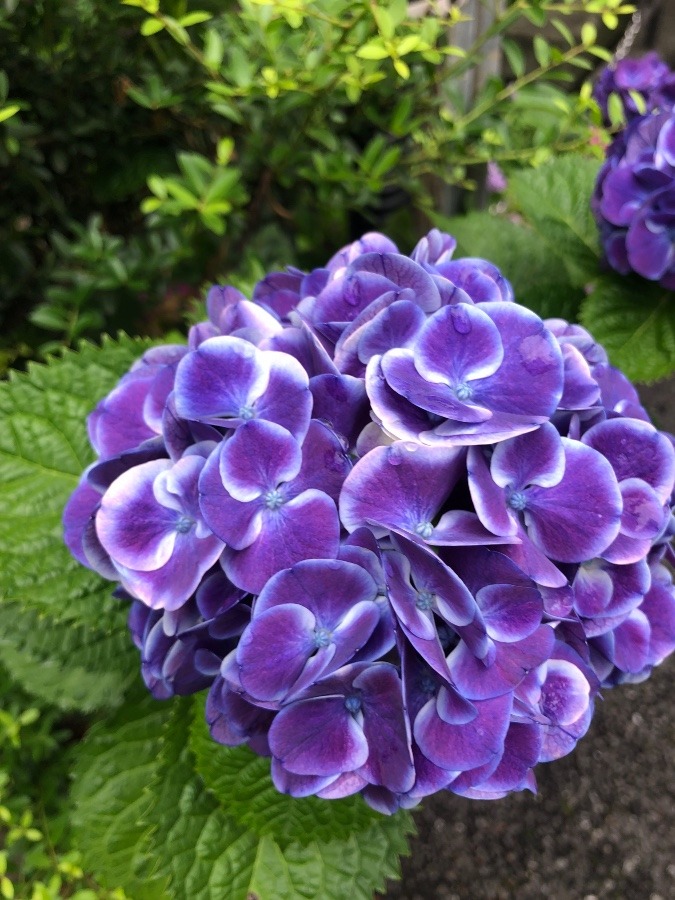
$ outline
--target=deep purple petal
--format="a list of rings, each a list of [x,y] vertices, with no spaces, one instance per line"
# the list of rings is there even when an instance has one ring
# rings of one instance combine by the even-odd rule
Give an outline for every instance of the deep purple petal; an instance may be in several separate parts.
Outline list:
[[[476,598],[485,622],[488,636],[498,641],[510,643],[521,640],[534,632],[541,622],[543,611],[543,602],[540,592],[533,586],[529,587],[501,584],[485,585],[478,591]]]
[[[582,442],[595,449],[608,459],[614,469],[618,482],[630,478],[640,478],[654,489],[662,502],[667,502],[673,489],[675,478],[675,451],[668,437],[664,433],[657,431],[650,423],[634,419],[614,418],[605,420],[589,429],[583,436]]]
[[[480,309],[489,315],[499,330],[504,350],[504,357],[501,365],[494,375],[471,383],[474,390],[473,401],[495,411],[528,417],[531,421],[539,423],[544,418],[549,418],[557,407],[563,388],[563,367],[562,354],[557,341],[538,316],[515,303],[482,303]]]
[[[90,564],[85,555],[82,546],[82,539],[85,528],[94,515],[101,500],[101,493],[90,486],[86,479],[86,473],[71,495],[64,509],[62,520],[63,520],[64,540],[72,555],[83,565],[89,568]]]
[[[486,764],[502,756],[504,740],[508,727],[513,695],[504,692],[504,695],[475,703],[477,714],[471,721],[458,724],[449,724],[438,715],[435,700],[430,700],[419,713],[414,724],[414,736],[423,754],[437,766],[453,771],[462,771]]]
[[[649,211],[645,210],[642,214],[633,219],[626,236],[626,246],[629,262],[632,268],[645,278],[657,281],[665,275],[675,262],[675,244],[669,227],[658,223],[655,217],[650,217]]]
[[[255,413],[256,417],[275,422],[287,429],[299,440],[303,439],[307,431],[311,415],[312,401],[307,373],[297,360],[285,353],[274,351],[264,351],[270,367],[268,383],[264,392],[255,403]]]
[[[507,507],[505,494],[491,474],[483,449],[479,447],[470,447],[468,453],[467,460],[468,482],[471,495],[479,520],[494,534],[503,535],[515,535],[518,529],[518,525],[514,512]],[[497,449],[512,442],[508,441],[497,445]]]
[[[148,571],[159,568],[168,561],[172,553],[177,535],[176,524],[179,517],[175,510],[168,509],[157,502],[153,490],[155,477],[171,468],[169,460],[156,460],[138,466],[122,474],[108,489],[101,501],[101,506],[96,519],[96,530],[102,545],[119,564],[134,569]]]
[[[280,701],[288,694],[310,658],[319,647],[315,642],[316,619],[309,610],[296,604],[285,604],[255,616],[242,635],[237,648],[237,659],[240,669],[239,677],[244,690],[254,699],[266,701]]]
[[[493,375],[501,365],[504,354],[500,334],[493,321],[479,307],[465,304],[443,307],[427,320],[415,343],[414,354],[415,365],[419,373],[429,382],[447,384],[452,387],[466,386],[467,382]]]
[[[344,696],[327,696],[297,701],[279,711],[272,724],[269,734],[269,743],[273,754],[288,771],[295,774],[313,776],[330,776],[353,771],[363,766],[368,758],[369,750],[367,741],[362,729],[347,708]]]
[[[649,660],[650,632],[649,620],[641,610],[634,610],[627,619],[614,629],[614,664],[624,672],[637,673],[643,669]]]
[[[305,559],[330,559],[336,557],[339,547],[340,524],[334,502],[324,493],[314,490],[308,490],[274,510],[266,511],[259,534],[251,544],[242,550],[225,550],[222,561],[225,572],[233,583],[242,589],[252,593],[259,593],[272,575]]]
[[[237,746],[250,741],[254,738],[266,733],[273,718],[273,713],[249,703],[233,690],[222,677],[217,677],[208,694],[205,713],[211,735],[215,741],[228,746]]]
[[[591,686],[579,668],[566,660],[552,659],[546,665],[546,675],[541,690],[541,709],[543,714],[558,726],[563,727],[570,725],[579,719],[586,711],[589,705]]]
[[[340,518],[349,532],[360,526],[372,524],[399,529],[422,537],[429,536],[433,528],[431,521],[448,494],[458,481],[464,462],[464,450],[429,449],[406,443],[397,443],[391,446],[375,448],[359,461],[345,480],[340,497]]]
[[[486,409],[461,399],[461,390],[469,390],[463,380],[458,380],[457,384],[450,385],[441,380],[431,381],[418,371],[417,354],[416,350],[402,350],[394,349],[386,353],[381,360],[381,369],[388,386],[401,397],[420,409],[441,417],[466,422],[484,422],[490,418],[490,412]],[[370,387],[369,381],[366,389]]]
[[[281,426],[264,420],[252,420],[241,425],[234,434],[224,445],[220,454],[219,470],[223,485],[233,499],[244,502],[260,497],[263,492],[274,489],[282,482],[290,481],[298,474],[302,461],[302,452],[300,446],[291,433]]]
[[[413,785],[415,778],[410,742],[411,738],[404,710],[401,681],[394,667],[387,664],[379,664],[367,668],[353,680],[353,689],[363,694],[364,733],[369,745],[368,759],[359,772],[371,783],[384,786],[397,793],[407,792]]]
[[[237,337],[224,336],[209,339],[181,360],[177,369],[174,395],[178,415],[189,420],[201,420],[215,424],[232,419],[239,420],[243,413],[266,389],[269,378],[269,364],[266,356],[253,345]]]
[[[318,794],[325,796],[322,792],[328,789],[340,776],[306,776],[294,774],[285,770],[277,758],[272,758],[270,772],[274,786],[279,792],[284,793],[296,798],[300,798]]]
[[[440,307],[440,297],[432,278],[419,264],[409,258],[397,253],[368,253],[360,256],[351,265],[351,271],[360,273],[367,272],[384,277],[397,287],[410,289],[415,292],[417,304],[426,312],[432,312]]]
[[[306,559],[273,576],[261,591],[255,603],[255,616],[283,604],[299,604],[311,611],[323,627],[333,631],[354,606],[364,601],[374,601],[377,593],[377,585],[365,569],[352,563],[333,559]]]
[[[203,576],[217,561],[223,549],[223,543],[217,538],[212,536],[201,539],[192,534],[178,534],[170,557],[165,564],[150,571],[136,570],[124,567],[117,563],[122,583],[125,589],[154,609],[174,610],[182,606],[196,590]]]
[[[561,481],[553,487],[545,488],[534,486],[526,490],[525,519],[529,535],[537,546],[553,559],[563,562],[581,562],[598,555],[612,542],[619,532],[622,503],[620,491],[612,468],[601,454],[579,442],[562,439],[565,450],[565,472]]]
[[[526,789],[535,790],[532,769],[538,762],[542,743],[541,729],[537,726],[524,723],[512,722],[509,726],[504,742],[504,751],[498,765],[490,775],[470,787],[463,787],[461,776],[448,787],[451,791],[473,799],[495,799],[504,795],[504,793]]]
[[[308,489],[322,490],[337,503],[342,486],[347,475],[351,470],[352,464],[343,444],[333,430],[322,422],[312,420],[302,446],[302,463],[292,483],[286,486],[286,494],[289,498]]]
[[[90,415],[87,424],[89,437],[93,447],[101,458],[109,458],[136,447],[145,441],[155,436],[156,432],[148,424],[143,416],[143,406],[156,372],[154,367],[147,366],[129,373],[123,378],[108,396],[101,401]]]
[[[561,481],[566,466],[564,448],[557,430],[551,423],[544,423],[536,430],[500,443],[495,447],[492,457],[490,470],[492,477],[496,484],[503,488],[510,487],[514,490],[519,490],[529,485],[538,485],[542,487],[552,487]]]
[[[508,693],[513,690],[531,670],[542,663],[549,657],[554,641],[554,631],[547,625],[541,625],[533,633],[523,640],[507,644],[498,642],[495,662],[488,668],[468,650],[465,643],[461,642],[449,656],[448,661],[456,687],[465,697],[472,700],[486,699]]]
[[[325,423],[350,446],[353,446],[359,433],[368,422],[370,407],[363,380],[346,375],[321,374],[310,379],[310,388],[313,399],[312,417]]]

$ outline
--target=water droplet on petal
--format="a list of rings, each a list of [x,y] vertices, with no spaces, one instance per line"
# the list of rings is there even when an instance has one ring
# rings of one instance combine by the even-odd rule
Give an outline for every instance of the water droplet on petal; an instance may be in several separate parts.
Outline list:
[[[540,375],[550,370],[557,363],[557,357],[551,344],[546,338],[539,334],[535,334],[524,338],[518,346],[518,351],[525,369],[532,375]]]
[[[467,334],[471,332],[472,328],[471,322],[466,310],[458,306],[451,308],[452,321],[456,331],[461,334]]]

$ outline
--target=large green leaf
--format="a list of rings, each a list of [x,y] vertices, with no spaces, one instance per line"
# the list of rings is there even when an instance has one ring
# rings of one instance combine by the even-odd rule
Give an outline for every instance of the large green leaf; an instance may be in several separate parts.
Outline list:
[[[195,714],[191,734],[191,746],[195,755],[197,770],[213,793],[231,816],[260,835],[272,835],[280,846],[285,848],[292,843],[308,844],[315,840],[329,841],[337,837],[345,837],[366,830],[375,822],[381,822],[382,816],[372,810],[357,796],[329,803],[314,797],[293,799],[276,791],[271,781],[269,760],[258,756],[246,747],[229,748],[215,743],[210,736],[205,720],[203,702],[195,701]]]
[[[582,286],[597,275],[600,253],[597,227],[590,208],[590,203],[600,162],[581,156],[569,154],[552,159],[537,169],[526,169],[512,175],[509,180],[508,199],[547,243],[551,251],[564,260],[575,284]]]
[[[0,384],[0,653],[10,673],[30,691],[65,708],[85,710],[118,703],[138,664],[135,652],[126,634],[126,608],[111,597],[111,585],[77,563],[62,543],[61,513],[83,470],[93,458],[86,431],[86,417],[100,397],[107,393],[149,343],[122,336],[118,342],[105,338],[101,347],[84,343],[78,353],[70,352],[46,365],[31,365],[26,373],[13,373],[8,381]]]
[[[648,382],[665,377],[675,372],[675,292],[665,290],[640,278],[607,275],[597,281],[593,291],[582,306],[581,319],[584,325],[607,350],[612,363],[623,370],[627,376],[633,380]]]
[[[438,222],[458,240],[457,257],[466,256],[481,257],[494,263],[513,284],[516,301],[534,311],[543,318],[560,317],[575,321],[584,292],[573,284],[565,260],[553,251],[542,235],[528,225],[516,223],[505,216],[485,211]]]
[[[407,851],[407,835],[413,828],[408,812],[387,818],[368,810],[346,815],[330,801],[322,801],[326,811],[317,817],[318,834],[308,831],[311,812],[301,813],[299,819],[292,811],[295,801],[282,797],[290,816],[285,822],[274,815],[275,798],[270,796],[267,783],[262,785],[261,795],[272,804],[272,824],[266,823],[263,809],[256,803],[251,818],[242,814],[243,798],[233,804],[239,786],[234,778],[231,796],[225,794],[225,781],[217,782],[217,795],[199,774],[192,746],[199,745],[200,768],[213,774],[222,756],[217,744],[206,745],[206,730],[193,724],[193,706],[189,700],[175,700],[165,705],[137,699],[108,722],[97,725],[87,738],[75,772],[76,838],[85,863],[107,886],[120,885],[136,900],[151,900],[158,896],[181,900],[245,900],[254,896],[260,900],[370,900],[374,891],[384,887],[385,879],[399,877],[399,856]],[[246,799],[252,796],[245,764],[242,771]],[[333,812],[339,821],[330,829]],[[201,701],[194,708],[201,715]]]
[[[92,728],[78,748],[72,792],[75,845],[82,855],[88,869],[94,871],[102,882],[112,888],[122,885],[133,900],[152,900],[166,896],[166,879],[156,873],[157,863],[149,854],[149,835],[153,827],[146,816],[151,800],[147,790],[148,784],[155,778],[163,739],[163,730],[170,718],[170,707],[153,700],[140,688],[128,698],[124,708]]]

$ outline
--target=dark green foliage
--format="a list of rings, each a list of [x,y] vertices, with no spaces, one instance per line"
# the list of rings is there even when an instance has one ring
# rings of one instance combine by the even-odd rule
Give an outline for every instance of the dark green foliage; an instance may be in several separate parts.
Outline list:
[[[191,4],[183,0],[39,0],[33,3],[5,3],[0,14],[0,165],[5,168],[0,206],[0,315],[4,320],[0,364],[52,350],[55,342],[73,346],[81,336],[119,329],[157,335],[181,322],[181,315],[209,280],[248,278],[259,259],[266,270],[282,264],[320,265],[341,245],[373,227],[386,230],[408,251],[424,230],[424,219],[451,185],[473,185],[475,165],[493,157],[527,163],[586,139],[591,102],[565,94],[556,81],[593,50],[572,37],[554,47],[538,36],[531,64],[508,44],[512,74],[474,81],[483,86],[470,96],[462,79],[484,66],[484,43],[535,9],[546,21],[549,0],[506,8],[471,45],[461,34],[458,9],[411,20],[406,2],[366,3],[356,0],[222,4],[212,0]]]
[[[598,280],[581,310],[582,322],[606,348],[613,363],[622,369],[631,379],[646,382],[670,376],[675,368],[675,293],[636,276],[628,277],[606,275]]]
[[[118,704],[137,667],[137,655],[127,636],[125,606],[111,597],[111,585],[77,563],[62,543],[61,513],[84,468],[94,458],[86,435],[86,417],[100,397],[108,392],[148,344],[123,337],[118,344],[107,338],[99,348],[88,343],[45,366],[32,364],[26,374],[16,373],[0,387],[0,516],[0,642],[3,659],[11,674],[31,692],[63,708],[86,710]]]
[[[440,222],[458,241],[457,256],[478,256],[494,262],[513,284],[516,301],[532,309],[543,317],[575,318],[583,295],[583,289],[572,284],[564,258],[554,252],[539,231],[505,214],[494,214],[487,212],[478,212]]]
[[[204,729],[195,723],[189,743],[187,739],[193,714],[191,701],[178,700],[164,706],[147,699],[140,699],[128,710],[91,730],[76,768],[74,794],[78,843],[87,865],[106,883],[121,883],[130,895],[141,900],[169,896],[174,900],[200,900],[217,896],[220,900],[244,900],[252,895],[263,898],[312,898],[370,900],[374,890],[383,888],[386,877],[398,877],[398,855],[407,852],[406,836],[413,829],[409,814],[402,812],[388,819],[364,808],[356,813],[343,804],[323,803],[329,809],[318,814],[313,804],[285,819],[274,815],[279,804],[291,812],[296,801],[272,796],[268,778],[260,793],[273,803],[270,816],[264,803],[254,804],[242,818],[243,800],[233,807],[234,783],[221,779],[220,768],[227,751],[205,738]],[[244,764],[242,774],[244,783],[252,784]],[[204,706],[200,701],[195,708],[200,717]]]

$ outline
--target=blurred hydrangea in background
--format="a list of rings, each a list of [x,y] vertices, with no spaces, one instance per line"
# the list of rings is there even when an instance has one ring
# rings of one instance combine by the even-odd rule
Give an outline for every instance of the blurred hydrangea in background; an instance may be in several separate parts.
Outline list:
[[[671,290],[675,288],[675,73],[653,52],[640,59],[625,59],[605,69],[596,83],[594,93],[607,124],[610,120],[613,99],[626,123],[608,148],[605,162],[598,175],[592,206],[599,227],[606,260],[620,275],[634,272]]]

